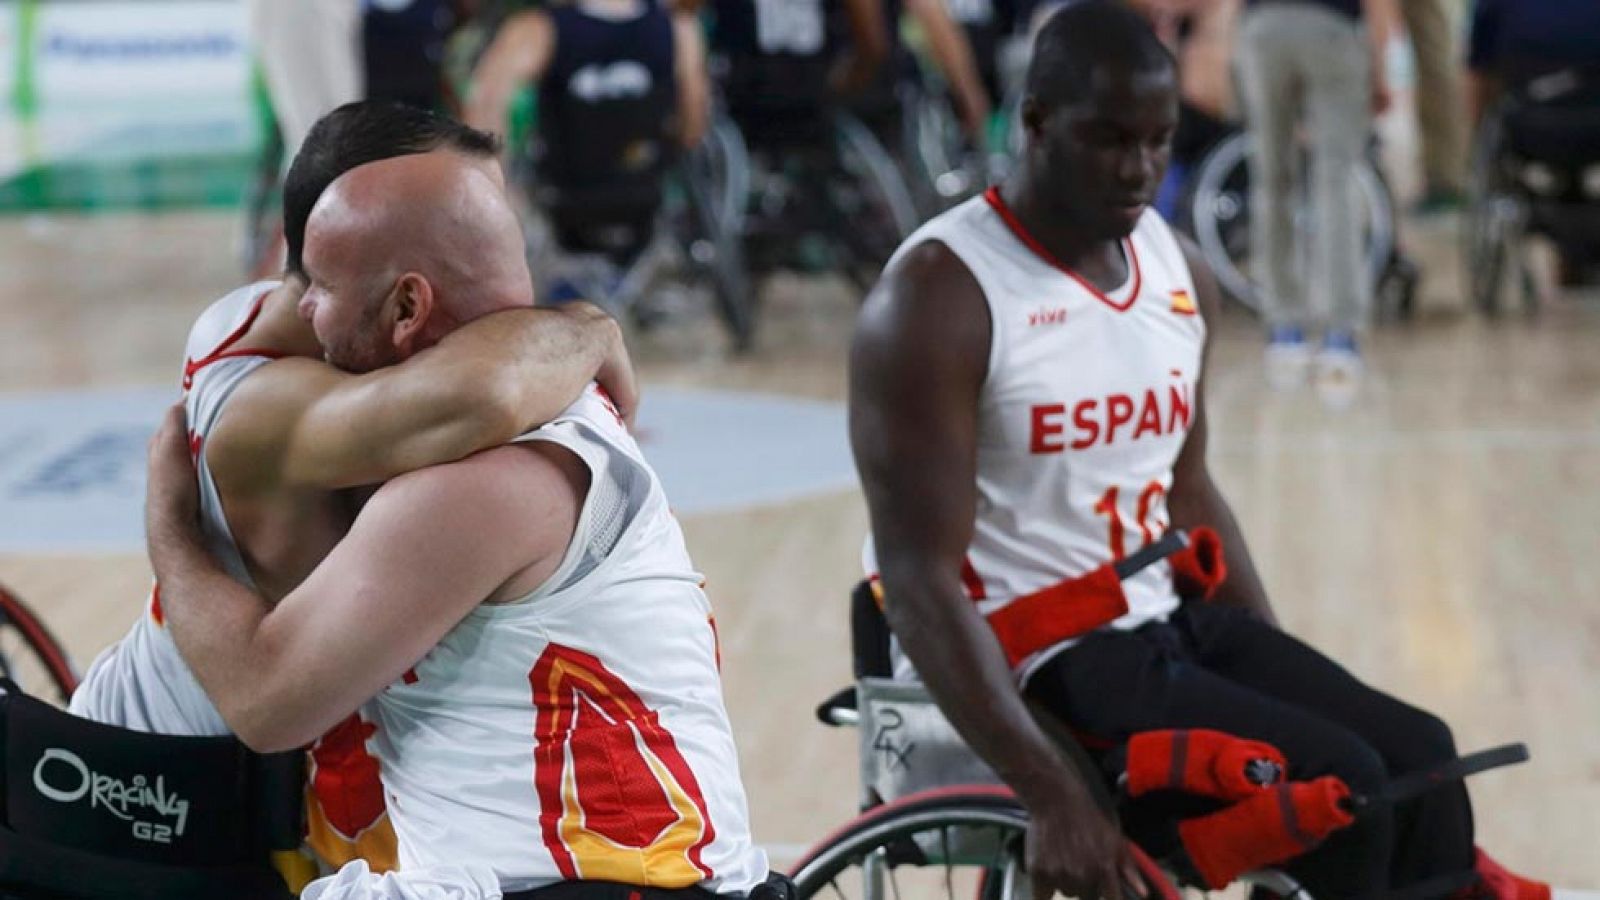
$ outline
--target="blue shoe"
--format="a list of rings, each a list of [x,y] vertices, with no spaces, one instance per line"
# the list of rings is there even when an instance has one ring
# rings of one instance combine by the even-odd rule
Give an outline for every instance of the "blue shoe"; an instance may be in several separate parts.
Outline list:
[[[1311,351],[1300,326],[1280,325],[1270,329],[1264,360],[1266,380],[1271,388],[1282,391],[1294,390],[1305,383],[1311,362]]]

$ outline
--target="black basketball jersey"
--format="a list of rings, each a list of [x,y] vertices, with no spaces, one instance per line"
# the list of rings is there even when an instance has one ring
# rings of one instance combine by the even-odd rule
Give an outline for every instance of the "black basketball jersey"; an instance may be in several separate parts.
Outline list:
[[[563,187],[626,187],[628,183],[653,181],[666,160],[669,123],[676,107],[675,50],[670,14],[659,4],[651,1],[638,16],[620,21],[592,14],[579,5],[558,5],[547,9],[555,27],[555,50],[549,69],[538,85],[539,131],[544,146],[540,162],[541,179]]]
[[[446,40],[457,24],[457,17],[451,0],[363,0],[363,58],[368,98],[401,101],[425,108],[438,109],[445,106],[447,94],[443,66]]]

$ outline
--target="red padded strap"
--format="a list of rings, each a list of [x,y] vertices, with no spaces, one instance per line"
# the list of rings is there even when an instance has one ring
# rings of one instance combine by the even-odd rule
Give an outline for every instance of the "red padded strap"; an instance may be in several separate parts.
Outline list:
[[[1176,552],[1169,558],[1172,569],[1175,589],[1180,597],[1209,600],[1227,576],[1223,545],[1220,538],[1212,528],[1203,526],[1189,530],[1189,544]]]
[[[1334,831],[1354,821],[1341,803],[1351,793],[1342,780],[1330,775],[1311,781],[1282,784],[1270,792],[1258,794],[1213,814],[1179,822],[1180,839],[1193,865],[1209,888],[1221,890],[1241,874],[1292,859],[1312,849]]]
[[[1287,764],[1283,754],[1270,744],[1248,740],[1214,730],[1195,729],[1153,731],[1136,734],[1127,742],[1127,791],[1133,798],[1152,791],[1168,790],[1232,801],[1241,800],[1270,789],[1274,783],[1281,780]]]
[[[1083,635],[1126,614],[1129,608],[1119,577],[1109,564],[1077,578],[1067,580],[1019,598],[989,615],[988,619],[1013,668],[1034,653],[1066,640]]]

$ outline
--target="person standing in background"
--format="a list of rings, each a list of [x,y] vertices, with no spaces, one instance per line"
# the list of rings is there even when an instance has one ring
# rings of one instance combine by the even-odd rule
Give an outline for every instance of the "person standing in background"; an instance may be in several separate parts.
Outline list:
[[[1415,88],[1414,98],[1422,155],[1423,194],[1414,209],[1422,214],[1445,211],[1459,206],[1464,195],[1467,156],[1456,38],[1456,20],[1445,0],[1400,0],[1400,9],[1413,51]]]
[[[1297,387],[1312,371],[1319,395],[1329,406],[1348,406],[1354,399],[1364,371],[1357,340],[1369,302],[1363,272],[1357,196],[1351,186],[1370,133],[1373,116],[1386,109],[1390,99],[1383,52],[1397,16],[1396,0],[1248,0],[1240,24],[1237,55],[1241,96],[1253,144],[1251,163],[1252,207],[1251,254],[1265,298],[1269,333],[1265,363],[1269,383],[1282,390]],[[1310,184],[1309,268],[1298,273],[1291,199],[1297,150],[1296,128],[1304,120]],[[1314,321],[1310,306],[1314,288],[1327,304],[1321,346],[1313,353],[1307,335]]]

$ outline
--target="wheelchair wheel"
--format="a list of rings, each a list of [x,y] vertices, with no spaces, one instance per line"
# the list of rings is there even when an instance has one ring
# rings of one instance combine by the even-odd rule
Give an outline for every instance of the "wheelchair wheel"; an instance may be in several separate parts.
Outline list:
[[[1027,827],[1027,814],[1007,790],[995,786],[971,785],[923,791],[873,809],[856,818],[812,850],[793,871],[798,900],[826,895],[842,900],[881,900],[938,893],[950,900],[974,897],[984,900],[1027,900],[1031,888],[1023,866],[1023,843]],[[1139,856],[1153,900],[1175,899],[1179,895],[1166,878],[1143,855]]]
[[[749,190],[749,166],[743,140],[731,124],[724,122],[709,133],[705,142],[686,161],[683,180],[693,219],[693,233],[686,242],[691,264],[708,277],[720,317],[731,334],[736,352],[746,352],[753,346],[756,323],[757,297],[749,278],[743,251],[743,202]]]
[[[870,129],[854,116],[840,115],[836,124],[841,164],[849,178],[830,205],[839,227],[838,234],[844,235],[854,259],[851,274],[865,288],[875,281],[879,271],[902,241],[918,227],[919,217],[912,193],[896,163]]]
[[[1501,136],[1497,117],[1490,116],[1474,139],[1473,160],[1469,180],[1467,205],[1462,220],[1462,250],[1464,286],[1474,307],[1490,318],[1498,315],[1508,275],[1522,276],[1525,303],[1531,312],[1535,307],[1533,293],[1526,284],[1520,256],[1526,213],[1521,201],[1504,186],[1499,164]]]
[[[0,585],[0,675],[12,680],[32,696],[63,706],[67,703],[78,684],[78,678],[65,651],[44,624],[22,600]]]
[[[1198,164],[1185,207],[1190,231],[1227,295],[1259,315],[1267,302],[1250,277],[1250,225],[1249,138],[1245,132],[1238,132],[1220,141]],[[1368,295],[1376,298],[1386,270],[1395,253],[1394,204],[1388,188],[1376,169],[1368,162],[1356,167],[1354,182],[1361,200]],[[1298,203],[1293,217],[1296,233],[1303,236],[1311,226],[1305,202]],[[1304,248],[1308,242],[1299,239],[1297,246]],[[1306,260],[1300,259],[1302,272]]]

